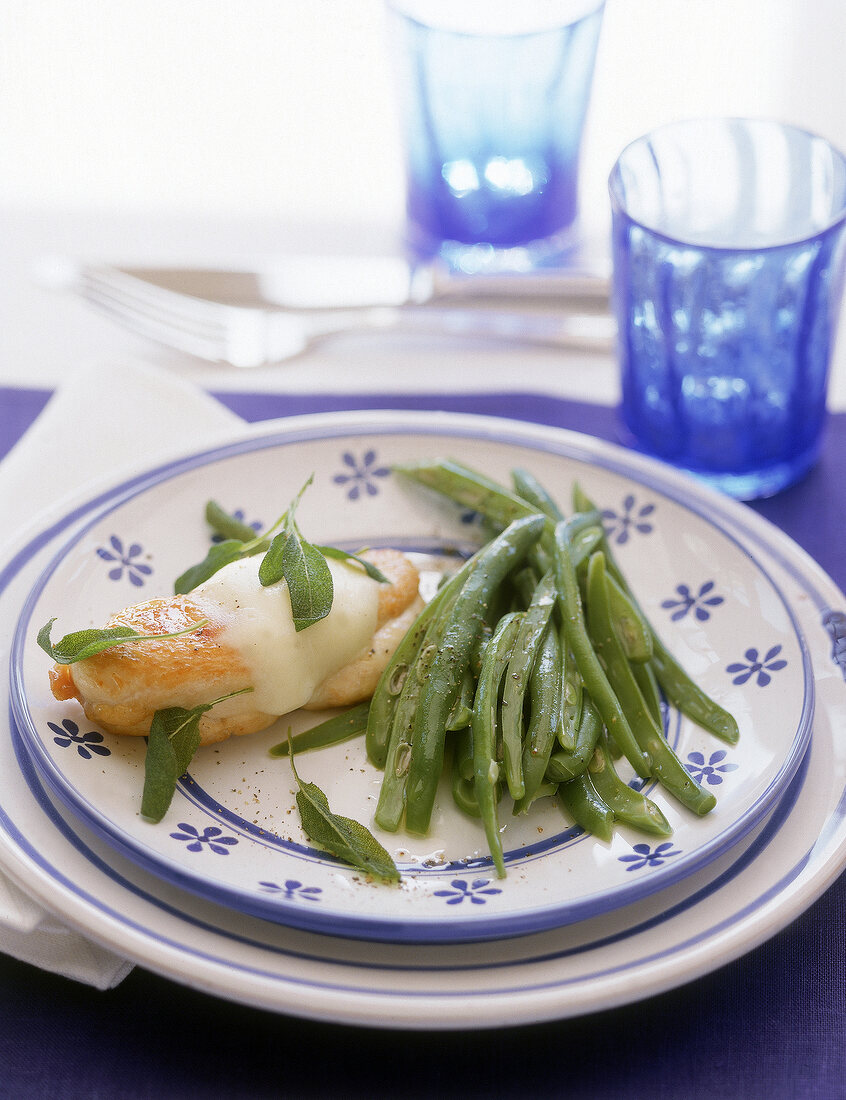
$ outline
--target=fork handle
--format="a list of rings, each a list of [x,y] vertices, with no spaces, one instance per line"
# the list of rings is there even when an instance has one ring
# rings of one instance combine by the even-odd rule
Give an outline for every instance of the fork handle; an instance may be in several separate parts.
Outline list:
[[[434,305],[377,308],[309,314],[305,322],[309,343],[331,336],[357,332],[378,331],[417,335],[448,336],[469,339],[496,340],[605,354],[612,353],[615,343],[616,327],[609,313],[557,313],[547,310],[535,312],[525,308],[509,308],[500,303],[498,309],[441,307]]]

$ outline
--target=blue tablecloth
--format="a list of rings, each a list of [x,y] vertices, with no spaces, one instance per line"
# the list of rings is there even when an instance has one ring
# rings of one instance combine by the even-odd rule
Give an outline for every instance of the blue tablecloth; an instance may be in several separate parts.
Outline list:
[[[742,958],[693,983],[638,1004],[579,1019],[477,1033],[382,1032],[309,1022],[224,1003],[136,968],[115,990],[104,994],[0,956],[0,1097],[186,1098],[191,1097],[495,1097],[558,1096],[581,1100],[695,1100],[709,1098],[836,1100],[846,1094],[846,876],[792,925]],[[431,408],[512,416],[616,438],[615,411],[535,394],[397,395],[262,395],[229,393],[216,396],[248,421],[339,408]],[[846,588],[846,543],[842,537],[846,504],[846,415],[831,416],[822,462],[799,486],[754,507],[802,545],[840,585]],[[0,389],[0,457],[40,412],[48,396],[44,391]]]

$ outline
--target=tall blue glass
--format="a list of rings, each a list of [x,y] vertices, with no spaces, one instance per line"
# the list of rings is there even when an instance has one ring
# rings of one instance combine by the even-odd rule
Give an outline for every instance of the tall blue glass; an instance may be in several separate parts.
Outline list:
[[[422,257],[439,256],[459,271],[519,269],[557,260],[574,244],[577,215],[579,157],[601,23],[604,0],[393,0],[389,5],[393,23],[393,42],[400,94],[400,115],[406,150],[408,244],[413,252]]]
[[[614,298],[619,334],[623,422],[635,447],[688,470],[741,500],[769,496],[795,482],[810,469],[818,457],[824,425],[830,358],[843,291],[846,213],[846,158],[820,137],[770,120],[706,119],[672,123],[632,143],[623,151],[610,176],[613,234]]]

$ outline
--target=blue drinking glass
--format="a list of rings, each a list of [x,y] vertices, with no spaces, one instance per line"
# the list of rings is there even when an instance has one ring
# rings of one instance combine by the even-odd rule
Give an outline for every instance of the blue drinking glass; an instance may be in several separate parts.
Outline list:
[[[766,119],[703,119],[671,123],[632,143],[622,153],[610,176],[614,268],[613,287],[622,387],[621,415],[632,446],[687,470],[733,496],[746,500],[772,495],[798,480],[816,461],[821,445],[831,353],[843,291],[846,213],[846,158],[819,136]]]
[[[579,158],[603,10],[603,0],[523,0],[519,3],[494,0],[394,0],[390,4],[406,158],[408,245],[417,256],[440,257],[458,271],[520,269],[559,259],[575,242]]]

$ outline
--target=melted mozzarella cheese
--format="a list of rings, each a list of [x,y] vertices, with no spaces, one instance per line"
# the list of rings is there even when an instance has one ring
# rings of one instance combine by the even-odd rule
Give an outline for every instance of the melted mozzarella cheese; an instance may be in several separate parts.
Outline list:
[[[191,593],[198,606],[216,610],[215,618],[224,620],[220,641],[236,650],[250,671],[254,691],[250,705],[267,714],[283,715],[306,704],[324,679],[365,651],[376,629],[378,609],[378,584],[359,569],[330,559],[328,565],[333,578],[334,596],[331,611],[327,617],[299,632],[295,630],[288,587],[284,580],[264,588],[259,582],[258,573],[260,554],[229,564]]]

